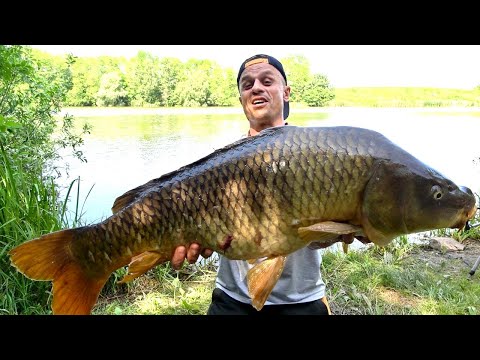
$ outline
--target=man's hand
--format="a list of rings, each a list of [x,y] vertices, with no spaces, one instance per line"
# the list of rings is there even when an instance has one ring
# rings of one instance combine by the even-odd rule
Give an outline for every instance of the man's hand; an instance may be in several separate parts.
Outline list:
[[[193,243],[188,247],[188,251],[185,246],[179,246],[175,249],[171,259],[171,265],[173,269],[178,270],[181,268],[185,259],[191,264],[195,263],[197,261],[200,254],[205,258],[209,257],[213,254],[213,250],[207,248],[201,249],[201,245],[197,243]]]

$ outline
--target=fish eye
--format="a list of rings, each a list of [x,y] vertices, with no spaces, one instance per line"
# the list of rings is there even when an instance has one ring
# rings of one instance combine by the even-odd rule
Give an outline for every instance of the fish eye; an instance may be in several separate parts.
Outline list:
[[[442,190],[440,186],[436,185],[433,185],[431,189],[431,193],[433,194],[433,198],[436,200],[440,200],[443,196]]]

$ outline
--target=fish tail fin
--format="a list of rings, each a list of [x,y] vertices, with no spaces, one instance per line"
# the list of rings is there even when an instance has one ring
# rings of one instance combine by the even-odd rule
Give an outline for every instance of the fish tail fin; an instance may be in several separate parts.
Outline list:
[[[44,235],[39,238],[26,242],[10,250],[9,254],[13,266],[30,279],[34,280],[53,281],[53,297],[52,308],[54,314],[90,314],[100,292],[108,278],[110,274],[103,274],[99,276],[92,276],[86,273],[84,269],[72,255],[70,250],[70,246],[78,229],[67,229]]]

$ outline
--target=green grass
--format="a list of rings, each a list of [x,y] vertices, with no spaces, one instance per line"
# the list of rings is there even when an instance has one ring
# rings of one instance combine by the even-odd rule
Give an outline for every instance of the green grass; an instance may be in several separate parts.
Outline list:
[[[56,186],[51,178],[44,179],[40,173],[24,173],[20,159],[10,159],[0,143],[0,314],[41,314],[50,313],[51,291],[51,284],[47,282],[32,281],[21,274],[10,264],[8,253],[13,247],[43,234],[58,230],[69,225],[65,219],[66,211],[65,203],[59,202]],[[75,214],[74,218],[76,222],[80,218]]]
[[[92,314],[125,315],[161,314],[166,315],[200,315],[205,314],[210,303],[216,275],[216,269],[211,262],[200,265],[186,265],[179,271],[175,271],[167,264],[159,266],[128,284],[114,285],[107,290],[104,288]]]
[[[465,107],[476,107],[480,106],[480,89],[469,90],[453,89],[401,87],[358,87],[354,88],[335,88],[335,97],[329,104],[329,106],[344,107],[354,107],[358,106],[365,107],[448,107],[452,106]]]
[[[440,271],[448,263],[431,264],[413,256],[421,250],[422,246],[417,244],[408,244],[396,242],[384,248],[373,247],[345,254],[338,252],[327,252],[324,256],[322,270],[333,312],[337,314],[366,314],[371,315],[400,314],[435,314],[439,315],[450,314],[480,314],[480,283],[469,279],[468,274],[469,269],[465,266],[458,272]]]

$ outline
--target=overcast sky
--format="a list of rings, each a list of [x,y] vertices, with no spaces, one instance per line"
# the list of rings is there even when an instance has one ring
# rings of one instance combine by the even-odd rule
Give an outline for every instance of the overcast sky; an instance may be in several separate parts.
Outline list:
[[[175,57],[183,61],[193,58],[214,60],[223,67],[231,67],[236,71],[245,58],[258,53],[265,53],[280,59],[290,55],[303,55],[309,60],[311,73],[321,73],[327,76],[332,86],[337,87],[372,86],[403,86],[471,89],[480,84],[480,45],[33,45],[31,46],[56,55],[70,53],[79,57],[104,55],[134,57],[140,49],[161,57]]]

